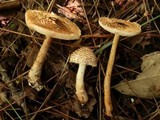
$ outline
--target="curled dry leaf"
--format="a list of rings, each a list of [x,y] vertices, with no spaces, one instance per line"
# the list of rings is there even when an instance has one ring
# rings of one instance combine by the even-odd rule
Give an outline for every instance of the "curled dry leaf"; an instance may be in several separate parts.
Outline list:
[[[128,81],[126,82],[122,82],[112,87],[114,88],[123,94],[134,96],[142,98],[147,98],[151,99],[155,97],[160,97],[160,73],[160,52],[158,51],[159,52],[154,52],[146,55],[142,57],[143,62],[142,63],[141,67],[142,71],[143,72],[139,74],[135,80]]]
[[[148,54],[145,55],[141,58],[143,61],[141,65],[141,70],[144,71],[151,67],[151,65],[153,65],[155,63],[160,61],[159,59],[160,57],[160,52],[158,51],[156,52],[155,52]]]
[[[84,17],[84,13],[79,0],[69,0],[65,6],[56,5],[60,8],[58,8],[58,12],[61,13],[67,17],[67,18],[72,19],[78,19],[78,17]]]
[[[23,92],[23,95],[27,97],[32,100],[35,100],[37,96],[37,92],[29,86],[25,88]]]
[[[0,27],[4,27],[7,26],[11,19],[8,18],[3,16],[0,16]]]
[[[121,6],[123,6],[125,4],[126,0],[114,0],[115,3]]]
[[[135,37],[131,37],[130,40],[129,38],[127,42],[131,45],[131,48],[133,48],[137,45],[140,45],[144,50],[146,46],[152,43],[151,42],[150,40],[146,40],[143,36],[133,36]]]
[[[90,87],[87,92],[89,96],[89,101],[83,106],[80,105],[78,100],[77,99],[75,94],[74,98],[75,98],[72,103],[74,103],[72,105],[73,111],[74,111],[79,115],[77,116],[88,118],[89,117],[91,112],[92,112],[93,108],[93,107],[96,103],[96,100],[94,96],[93,89]]]
[[[139,0],[114,0],[114,2],[120,6],[126,5],[125,6],[132,3],[132,4],[138,1]]]

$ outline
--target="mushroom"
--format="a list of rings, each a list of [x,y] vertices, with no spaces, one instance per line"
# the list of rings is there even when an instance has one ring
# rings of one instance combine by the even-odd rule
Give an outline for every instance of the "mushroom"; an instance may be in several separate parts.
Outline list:
[[[93,50],[87,47],[82,47],[73,52],[70,56],[70,62],[79,64],[79,66],[76,77],[76,82],[75,86],[76,90],[76,94],[77,98],[81,104],[83,104],[87,103],[88,99],[88,97],[87,93],[85,89],[84,82],[84,77],[86,66],[89,65],[93,67],[96,67],[97,65],[97,60],[95,55],[93,51],[91,51]]]
[[[99,25],[104,29],[114,34],[115,34],[114,37],[110,54],[106,71],[106,74],[104,80],[104,102],[106,111],[106,115],[111,117],[112,115],[112,110],[113,110],[111,98],[111,93],[110,89],[111,77],[114,61],[115,59],[116,51],[120,35],[121,36],[133,36],[139,34],[141,31],[141,27],[138,23],[134,22],[132,22],[120,19],[113,18],[101,17],[99,20]]]
[[[53,38],[61,39],[66,40],[70,40],[79,39],[81,34],[81,32],[77,25],[69,20],[65,18],[63,18],[59,16],[54,13],[50,13],[45,11],[33,10],[27,10],[25,14],[25,19],[26,23],[29,28],[38,32],[46,36],[46,37],[39,51],[36,59],[33,64],[33,65],[30,70],[28,75],[29,77],[29,78],[28,82],[31,87],[37,89],[35,90],[40,91],[43,87],[41,84],[40,79],[42,67],[45,60],[46,55]]]

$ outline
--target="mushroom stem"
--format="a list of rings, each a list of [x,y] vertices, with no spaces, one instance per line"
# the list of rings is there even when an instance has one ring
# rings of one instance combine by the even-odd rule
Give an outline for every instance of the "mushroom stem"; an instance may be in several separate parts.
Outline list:
[[[28,81],[30,86],[33,88],[34,88],[38,91],[40,91],[43,87],[40,82],[41,73],[42,67],[46,57],[50,44],[52,39],[50,37],[46,37],[46,38],[43,43],[39,51],[35,61],[34,61],[33,65],[30,70],[28,75],[29,79]]]
[[[106,111],[106,115],[111,117],[112,116],[112,112],[113,108],[111,98],[111,87],[110,89],[111,81],[111,76],[112,72],[115,59],[116,51],[119,39],[119,35],[117,34],[115,34],[112,45],[109,58],[107,67],[106,72],[106,74],[104,80],[104,102]]]
[[[84,77],[86,66],[86,64],[79,64],[79,66],[76,78],[76,93],[77,97],[80,102],[80,103],[85,104],[88,100],[88,96],[85,89],[84,82]]]

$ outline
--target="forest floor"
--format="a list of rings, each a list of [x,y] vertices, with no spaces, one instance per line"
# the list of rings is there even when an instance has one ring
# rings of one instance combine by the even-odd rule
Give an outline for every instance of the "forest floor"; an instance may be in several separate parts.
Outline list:
[[[0,119],[3,120],[58,120],[120,120],[159,120],[160,116],[159,81],[158,70],[159,60],[160,42],[159,40],[160,36],[160,0],[155,0],[151,1],[147,0],[26,0],[2,0],[0,3],[0,84]],[[76,24],[81,29],[81,37],[77,40],[66,41],[58,39],[52,40],[50,47],[41,72],[40,80],[44,87],[41,91],[37,91],[28,85],[28,73],[32,66],[39,50],[45,38],[45,36],[28,28],[25,21],[25,12],[30,9],[53,12],[62,17],[66,17]],[[104,102],[104,88],[103,86],[106,69],[114,35],[103,29],[98,23],[99,17],[106,17],[127,20],[132,22],[136,22],[141,25],[141,33],[131,37],[120,36],[111,78],[111,97],[113,108],[112,117],[107,117]],[[97,67],[86,66],[86,69],[84,78],[85,88],[89,97],[89,99],[87,103],[83,105],[78,102],[76,95],[75,83],[78,66],[79,65],[69,62],[70,53],[83,46],[91,48],[97,57]],[[153,79],[143,78],[139,83],[136,76],[144,75],[144,69],[141,67],[147,67],[148,69],[144,76],[149,76]],[[150,60],[146,60],[143,56],[146,55],[151,56]],[[149,64],[158,67],[148,67]],[[126,84],[132,86],[131,88],[126,87]]]

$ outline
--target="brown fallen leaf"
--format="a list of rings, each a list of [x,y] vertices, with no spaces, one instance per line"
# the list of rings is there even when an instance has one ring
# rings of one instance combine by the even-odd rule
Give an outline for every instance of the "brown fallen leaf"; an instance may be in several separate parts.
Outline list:
[[[92,112],[93,108],[93,107],[96,103],[96,99],[94,97],[93,89],[90,87],[87,92],[89,96],[89,101],[83,106],[80,105],[78,100],[77,99],[75,94],[74,97],[75,98],[72,103],[73,103],[72,106],[72,110],[76,112],[78,115],[78,116],[88,118],[89,117],[91,112]]]
[[[133,4],[139,0],[114,0],[114,2],[120,6],[126,7],[127,5],[132,4]]]
[[[142,57],[143,62],[141,66],[142,71],[143,72],[139,74],[135,80],[128,81],[122,82],[112,87],[121,93],[124,94],[132,96],[134,96],[142,98],[147,98],[151,99],[155,97],[160,97],[160,73],[160,52],[158,51],[159,52],[154,52],[146,55]]]
[[[8,24],[11,20],[12,19],[2,16],[0,16],[0,27],[4,27],[8,25]]]
[[[58,8],[58,12],[63,14],[64,15],[68,18],[71,19],[79,19],[79,17],[84,17],[84,13],[79,0],[68,0],[66,5],[62,6],[61,6],[57,4]]]
[[[153,52],[149,54],[144,55],[141,59],[143,60],[143,61],[141,65],[141,70],[144,71],[148,69],[149,67],[150,69],[150,66],[159,61],[160,61],[159,59],[160,57],[160,53],[158,50],[157,52]]]

